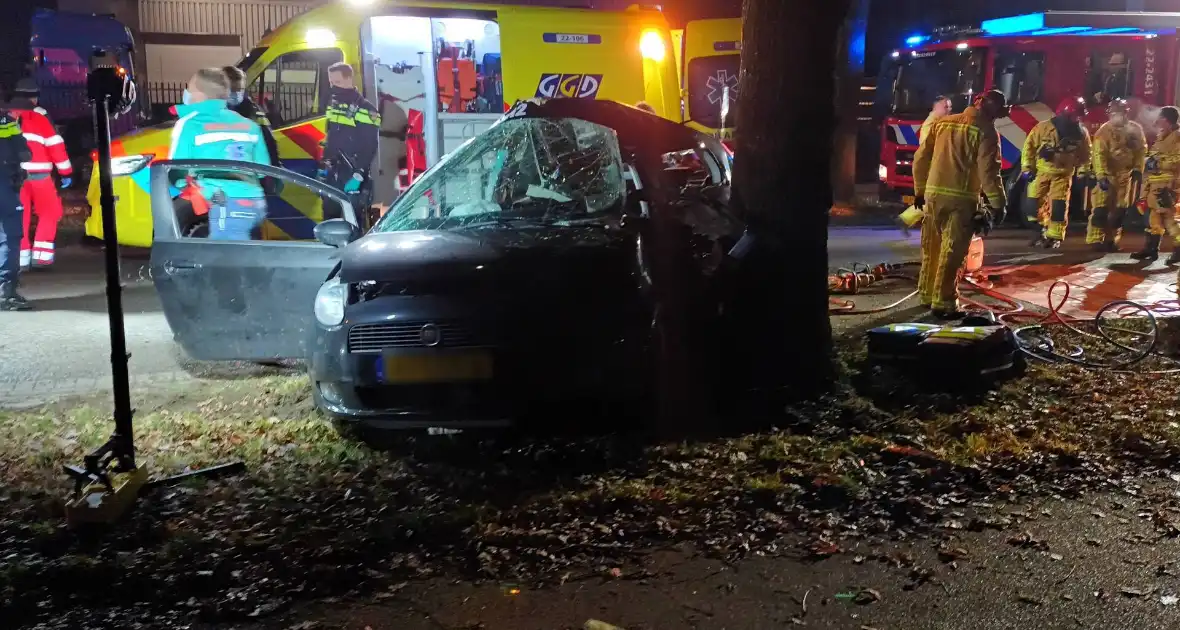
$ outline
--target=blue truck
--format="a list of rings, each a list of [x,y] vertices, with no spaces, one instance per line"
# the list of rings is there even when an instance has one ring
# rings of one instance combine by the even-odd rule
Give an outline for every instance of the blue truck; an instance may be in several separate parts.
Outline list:
[[[122,66],[134,73],[135,44],[130,30],[112,16],[63,12],[37,8],[31,16],[28,56],[31,63],[31,73],[41,89],[40,106],[46,110],[64,138],[71,155],[87,155],[94,146],[91,109],[87,99],[86,80],[90,55],[97,48],[115,52]],[[138,109],[112,123],[112,136],[130,131],[138,121]],[[75,163],[88,164],[88,159]]]

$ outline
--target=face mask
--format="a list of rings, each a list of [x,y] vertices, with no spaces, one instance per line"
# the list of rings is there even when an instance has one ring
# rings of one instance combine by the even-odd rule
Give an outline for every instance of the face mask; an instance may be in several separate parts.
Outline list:
[[[191,96],[189,89],[185,88],[182,95],[182,104],[186,105],[190,104]]]
[[[231,92],[228,99],[228,103],[232,106],[236,106],[240,104],[244,101],[244,91],[238,91],[236,92]]]

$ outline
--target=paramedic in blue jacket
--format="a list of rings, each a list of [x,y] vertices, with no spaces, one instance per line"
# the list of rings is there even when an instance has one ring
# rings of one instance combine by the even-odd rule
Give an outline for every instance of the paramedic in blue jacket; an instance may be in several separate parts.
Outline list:
[[[173,129],[169,156],[171,160],[196,159],[225,160],[270,165],[271,160],[262,130],[256,122],[246,119],[228,108],[229,79],[220,68],[207,68],[198,71],[190,80],[184,93],[183,104],[175,107],[179,118]],[[198,190],[186,192],[199,195],[201,203],[194,202],[194,208],[207,204],[209,216],[209,238],[215,240],[250,240],[252,232],[266,218],[266,204],[264,192],[257,176],[240,172],[203,169],[191,172],[173,172],[172,180],[180,179],[179,185],[195,185]]]

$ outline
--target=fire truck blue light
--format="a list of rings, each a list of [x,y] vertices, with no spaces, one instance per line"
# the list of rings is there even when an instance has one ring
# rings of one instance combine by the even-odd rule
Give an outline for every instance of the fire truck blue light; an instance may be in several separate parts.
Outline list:
[[[982,30],[991,35],[999,35],[1021,33],[1043,29],[1045,25],[1044,13],[1037,13],[987,20],[982,23]]]
[[[1138,28],[1134,27],[1118,27],[1116,28],[1111,28],[1091,30],[1084,33],[1086,35],[1103,35],[1129,33],[1138,33],[1142,31]]]
[[[923,35],[913,35],[906,38],[905,43],[909,46],[915,46],[927,41],[928,37]]]
[[[1091,30],[1091,27],[1078,26],[1074,27],[1060,27],[1037,30],[1030,33],[1030,35],[1036,36],[1045,35],[1068,34],[1073,34],[1085,32]]]

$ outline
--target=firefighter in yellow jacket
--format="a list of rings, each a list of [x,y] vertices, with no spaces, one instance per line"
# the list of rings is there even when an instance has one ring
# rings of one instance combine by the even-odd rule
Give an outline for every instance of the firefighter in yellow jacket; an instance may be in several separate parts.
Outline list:
[[[921,143],[914,160],[915,205],[926,213],[921,239],[922,259],[919,280],[919,295],[923,305],[929,305],[936,316],[949,319],[962,317],[958,307],[958,272],[965,260],[973,236],[977,230],[986,233],[992,225],[992,209],[1001,210],[1007,205],[1001,175],[999,139],[993,122],[1007,116],[1008,108],[1002,92],[992,91],[979,96],[973,105],[960,114],[946,116],[934,124],[926,141]],[[986,207],[980,208],[981,194]]]
[[[1147,153],[1145,168],[1146,181],[1144,195],[1148,217],[1147,240],[1143,250],[1131,256],[1136,259],[1150,261],[1157,260],[1162,237],[1166,234],[1172,238],[1173,250],[1167,261],[1169,265],[1180,263],[1180,228],[1176,221],[1176,208],[1180,191],[1180,110],[1171,106],[1162,108],[1156,123],[1156,140]]]
[[[1071,187],[1075,170],[1088,164],[1091,152],[1090,138],[1080,119],[1087,113],[1084,99],[1078,97],[1065,100],[1058,108],[1054,117],[1038,124],[1029,132],[1023,148],[1022,167],[1029,177],[1028,196],[1036,200],[1038,205],[1038,221],[1044,230],[1034,243],[1048,248],[1059,247],[1065,238]]]
[[[950,114],[952,107],[952,100],[948,97],[939,94],[935,99],[931,112],[920,128],[919,135],[919,146],[924,141],[935,122]],[[908,237],[908,230],[917,226],[923,218],[923,212],[917,208],[909,207],[897,218]]]
[[[1091,194],[1091,211],[1085,243],[1102,252],[1117,252],[1121,228],[1127,209],[1135,204],[1142,181],[1147,145],[1143,127],[1129,118],[1130,109],[1126,100],[1116,99],[1109,103],[1107,110],[1109,120],[1100,127],[1094,136],[1092,161],[1094,182]]]

